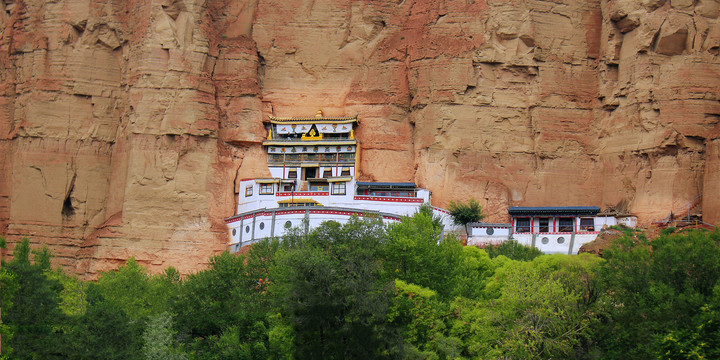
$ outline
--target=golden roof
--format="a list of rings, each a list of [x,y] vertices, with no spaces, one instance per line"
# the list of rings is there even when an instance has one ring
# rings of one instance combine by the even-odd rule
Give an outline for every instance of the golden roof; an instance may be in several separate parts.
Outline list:
[[[277,117],[269,114],[269,118],[271,123],[281,123],[285,124],[300,123],[306,123],[310,122],[315,123],[346,123],[357,122],[358,114],[353,116],[339,117],[325,117],[320,110],[318,113],[316,116],[298,117]]]

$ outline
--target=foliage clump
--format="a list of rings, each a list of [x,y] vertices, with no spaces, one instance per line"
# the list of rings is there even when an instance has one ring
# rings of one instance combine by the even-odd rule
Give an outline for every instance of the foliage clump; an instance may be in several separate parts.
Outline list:
[[[440,226],[430,212],[420,212],[388,227],[378,219],[353,219],[344,225],[329,221],[314,229],[293,229],[282,238],[256,242],[246,255],[220,254],[210,259],[208,268],[182,278],[174,268],[155,276],[133,258],[116,270],[103,273],[96,282],[84,282],[51,268],[48,249],[31,249],[27,238],[16,245],[12,259],[0,267],[0,305],[2,309],[2,359],[372,359],[720,359],[720,232],[699,231],[667,232],[652,241],[635,231],[627,231],[602,258],[591,255],[540,255],[538,251],[511,242],[483,249],[461,245],[457,239],[441,236]]]
[[[468,224],[481,221],[485,217],[482,213],[482,208],[478,201],[474,199],[470,199],[467,203],[451,201],[448,207],[449,212],[453,219],[453,222],[457,225],[467,226]]]
[[[510,240],[496,245],[490,245],[484,248],[488,255],[492,258],[502,255],[514,260],[529,261],[544,254],[540,250],[534,247],[523,245],[514,240]]]

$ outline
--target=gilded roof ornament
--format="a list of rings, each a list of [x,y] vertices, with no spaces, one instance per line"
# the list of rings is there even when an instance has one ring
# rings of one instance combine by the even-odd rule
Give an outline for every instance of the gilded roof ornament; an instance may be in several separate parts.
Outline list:
[[[276,124],[291,124],[314,123],[319,123],[319,122],[331,124],[338,124],[353,123],[357,122],[358,115],[351,116],[335,117],[328,117],[324,116],[322,110],[318,110],[318,111],[314,117],[278,117],[271,115],[269,115],[270,122]]]

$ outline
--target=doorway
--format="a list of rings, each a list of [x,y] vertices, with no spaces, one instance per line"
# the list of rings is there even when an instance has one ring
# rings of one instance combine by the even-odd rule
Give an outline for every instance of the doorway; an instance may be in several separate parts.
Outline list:
[[[306,181],[313,178],[317,178],[319,168],[315,167],[306,167],[308,168],[303,168],[303,175],[302,179]]]

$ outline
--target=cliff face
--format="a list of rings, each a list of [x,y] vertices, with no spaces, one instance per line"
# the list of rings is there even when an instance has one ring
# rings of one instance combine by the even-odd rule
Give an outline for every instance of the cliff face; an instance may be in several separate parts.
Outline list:
[[[238,179],[266,175],[262,121],[269,114],[285,116],[314,114],[321,106],[326,115],[360,114],[361,176],[365,180],[413,181],[432,191],[435,205],[475,197],[483,203],[491,221],[505,221],[507,206],[560,205],[612,206],[622,202],[644,222],[660,219],[701,195],[705,221],[720,223],[720,3],[716,0],[445,0],[360,1],[351,0],[0,0],[0,232],[13,241],[27,234],[33,242],[48,244],[56,255],[56,262],[90,277],[132,256],[156,271],[172,264],[185,273],[201,267],[210,255],[222,250],[227,238],[223,217],[233,215]]]

